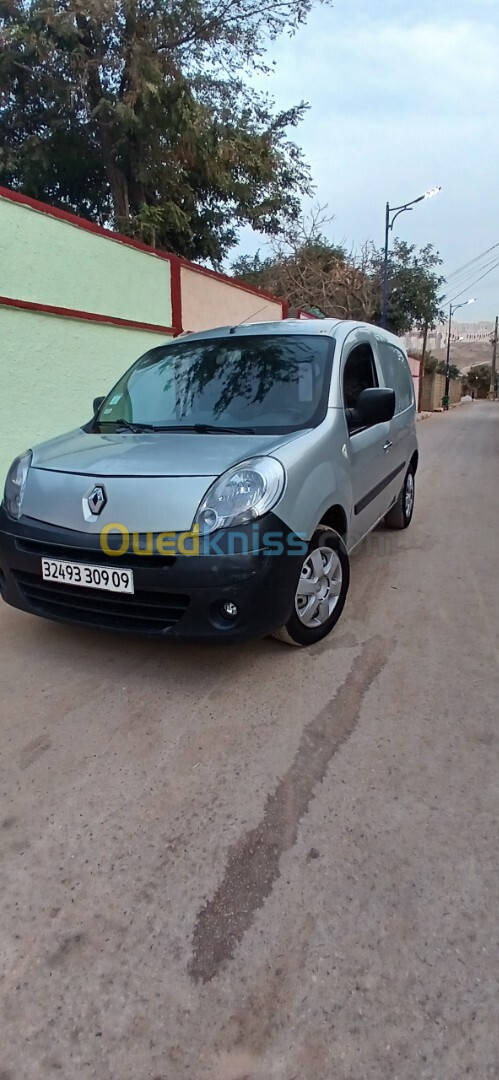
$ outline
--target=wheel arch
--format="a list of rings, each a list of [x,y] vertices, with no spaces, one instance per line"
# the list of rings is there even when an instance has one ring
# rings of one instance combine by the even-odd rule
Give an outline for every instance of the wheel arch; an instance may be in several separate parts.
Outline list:
[[[335,503],[328,508],[321,516],[320,525],[327,525],[339,534],[339,535],[345,542],[348,530],[348,519],[345,511],[341,504]]]

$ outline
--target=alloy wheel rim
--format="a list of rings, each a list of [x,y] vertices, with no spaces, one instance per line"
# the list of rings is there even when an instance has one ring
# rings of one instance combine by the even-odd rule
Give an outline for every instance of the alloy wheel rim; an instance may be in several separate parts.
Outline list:
[[[414,502],[414,479],[412,473],[408,473],[406,481],[405,496],[405,510],[406,518],[410,517],[412,513]]]
[[[302,567],[295,598],[295,609],[298,616],[303,625],[309,628],[320,627],[329,619],[338,602],[342,585],[342,572],[341,563],[336,551],[326,546],[322,546],[313,549],[306,557]]]

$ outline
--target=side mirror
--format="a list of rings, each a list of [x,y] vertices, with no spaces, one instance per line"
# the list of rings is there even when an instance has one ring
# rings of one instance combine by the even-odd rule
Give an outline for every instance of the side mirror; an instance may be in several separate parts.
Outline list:
[[[364,427],[372,426],[376,424],[390,421],[393,417],[395,410],[395,393],[393,389],[377,388],[369,388],[362,391],[358,397],[355,408],[355,413],[360,425]]]
[[[93,410],[94,416],[100,408],[105,399],[105,396],[99,396],[94,399],[93,404]]]

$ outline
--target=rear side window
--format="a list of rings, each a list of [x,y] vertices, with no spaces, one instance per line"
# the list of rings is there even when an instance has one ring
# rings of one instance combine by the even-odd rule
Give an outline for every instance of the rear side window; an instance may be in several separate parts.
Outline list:
[[[378,349],[385,386],[394,390],[396,397],[395,413],[400,413],[413,405],[414,401],[413,379],[406,359],[402,351],[388,341],[378,339]]]

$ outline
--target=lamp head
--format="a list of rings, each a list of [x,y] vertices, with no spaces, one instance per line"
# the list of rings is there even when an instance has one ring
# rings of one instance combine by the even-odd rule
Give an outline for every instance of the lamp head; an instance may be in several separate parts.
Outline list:
[[[441,186],[435,186],[424,193],[423,197],[425,200],[429,200],[439,194],[442,189]]]

